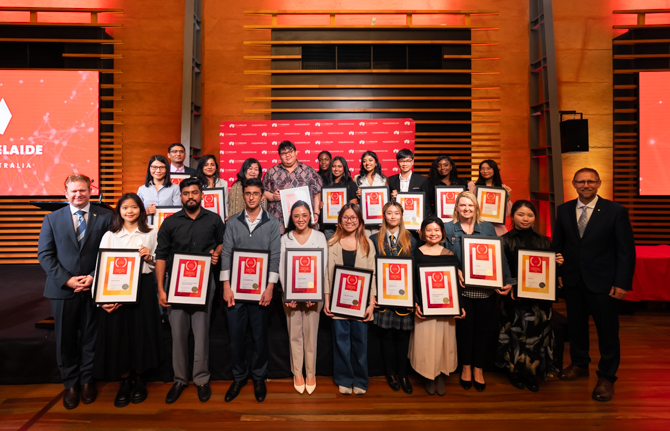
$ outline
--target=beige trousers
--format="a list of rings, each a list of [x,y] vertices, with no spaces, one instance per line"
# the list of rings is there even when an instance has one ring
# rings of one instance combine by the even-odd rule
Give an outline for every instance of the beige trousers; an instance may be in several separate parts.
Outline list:
[[[323,307],[323,303],[314,304],[308,308],[305,303],[298,303],[296,308],[287,307],[284,303],[284,309],[287,319],[287,323],[290,346],[291,367],[293,375],[302,375],[303,362],[304,362],[306,373],[306,377],[315,377],[316,367],[316,355],[318,330],[320,313]]]

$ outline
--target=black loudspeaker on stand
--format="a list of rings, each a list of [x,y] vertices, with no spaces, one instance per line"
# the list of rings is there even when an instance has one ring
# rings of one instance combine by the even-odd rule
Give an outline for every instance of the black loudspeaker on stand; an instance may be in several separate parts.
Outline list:
[[[560,111],[561,117],[560,127],[561,143],[561,147],[562,153],[579,152],[589,152],[589,143],[588,120],[583,118],[583,114],[572,111]],[[575,116],[579,115],[579,119],[562,120],[564,115],[571,115]]]

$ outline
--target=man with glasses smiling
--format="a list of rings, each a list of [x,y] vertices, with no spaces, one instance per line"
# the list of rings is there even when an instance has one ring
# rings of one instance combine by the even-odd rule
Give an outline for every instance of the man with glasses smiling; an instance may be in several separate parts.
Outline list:
[[[592,398],[599,401],[608,401],[613,398],[616,375],[620,360],[618,305],[632,287],[632,282],[635,265],[635,243],[627,208],[597,195],[601,182],[598,172],[591,168],[582,168],[575,173],[572,183],[579,198],[558,206],[552,241],[552,250],[563,254],[565,260],[559,271],[559,285],[564,285],[568,318],[571,364],[558,375],[560,379],[569,381],[589,377],[589,316],[592,316],[597,330],[601,357],[597,370],[598,381],[592,393]]]
[[[185,173],[191,176],[195,176],[197,170],[184,165],[184,162],[186,155],[185,147],[180,143],[174,143],[169,146],[168,151],[168,158],[171,162],[170,167],[170,172],[175,173]]]
[[[396,154],[396,158],[400,173],[389,177],[387,181],[391,192],[391,199],[396,200],[398,192],[425,192],[424,207],[424,218],[428,216],[431,212],[430,208],[429,183],[427,178],[412,171],[414,164],[414,155],[412,151],[408,149],[402,149]]]

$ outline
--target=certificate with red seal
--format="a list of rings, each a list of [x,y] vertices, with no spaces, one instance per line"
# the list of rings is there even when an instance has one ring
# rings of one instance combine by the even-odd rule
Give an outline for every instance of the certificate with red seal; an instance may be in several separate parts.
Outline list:
[[[202,195],[201,206],[206,209],[215,213],[219,215],[224,222],[227,215],[226,213],[225,198],[225,188],[212,188],[210,189],[202,189]]]
[[[322,187],[322,196],[323,208],[321,212],[323,224],[337,224],[339,213],[342,207],[348,202],[347,189],[346,187]]]
[[[518,252],[517,280],[516,297],[528,299],[541,300],[556,301],[557,296],[556,285],[556,256],[555,252],[547,251],[520,249]]]
[[[462,255],[464,278],[466,287],[474,287],[496,289],[502,288],[504,284],[502,265],[502,240],[498,237],[463,236],[462,241],[463,250]]]
[[[376,256],[377,303],[381,306],[414,308],[413,271],[413,259],[410,257],[400,257]]]
[[[331,307],[330,309],[333,314],[360,319],[364,318],[368,302],[370,289],[373,275],[373,271],[362,269],[347,267],[337,265],[334,270],[332,290]]]
[[[170,173],[170,181],[174,184],[178,186],[179,186],[182,181],[191,177],[191,175],[190,174],[182,173]]]
[[[452,316],[461,315],[458,288],[458,270],[456,266],[452,265],[421,265],[419,268],[419,274],[421,298],[421,311],[424,316]]]
[[[459,194],[466,189],[465,186],[443,186],[435,186],[435,210],[437,217],[441,218],[443,222],[452,221],[455,208],[456,199]]]
[[[143,261],[138,250],[126,249],[99,249],[96,271],[92,291],[92,295],[95,302],[99,304],[118,303],[133,303],[137,301],[137,297],[142,269]]]
[[[389,200],[390,195],[388,187],[384,186],[385,187],[361,187],[361,196],[360,201],[364,224],[369,225],[380,225],[383,219],[383,207]]]
[[[324,298],[324,291],[323,287],[324,281],[324,250],[319,248],[309,249],[301,248],[285,249],[284,264],[284,302],[323,302]]]
[[[261,250],[233,249],[230,282],[235,300],[258,303],[268,284],[270,252]]]
[[[480,212],[481,220],[497,224],[504,224],[505,220],[507,200],[507,193],[505,189],[501,187],[495,187],[477,186],[476,195],[480,208]]]
[[[426,197],[424,192],[411,192],[407,193],[403,192],[399,192],[397,196],[397,200],[403,208],[403,219],[405,228],[409,230],[419,230],[425,216],[425,201]]]
[[[179,206],[156,206],[156,211],[153,216],[152,227],[159,229],[166,218],[170,216],[183,209],[183,207]]]
[[[193,305],[206,305],[210,279],[211,257],[210,253],[184,253],[176,252],[173,256],[172,268],[170,274],[170,282],[167,301],[170,304]]]
[[[280,195],[284,226],[287,227],[290,217],[291,209],[297,201],[302,201],[306,202],[312,215],[314,215],[309,187],[305,186],[300,187],[280,190]]]

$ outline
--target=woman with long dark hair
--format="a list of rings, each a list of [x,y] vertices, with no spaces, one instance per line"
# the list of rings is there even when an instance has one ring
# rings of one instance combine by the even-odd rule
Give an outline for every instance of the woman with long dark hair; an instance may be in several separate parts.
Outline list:
[[[436,214],[435,201],[436,196],[435,189],[438,186],[467,186],[467,180],[459,177],[458,168],[449,155],[441,155],[434,160],[429,171],[429,188],[430,192],[428,197],[430,201],[432,214]]]
[[[102,305],[98,310],[98,334],[96,340],[94,360],[94,373],[99,380],[114,381],[121,379],[121,384],[114,401],[115,407],[123,407],[131,403],[140,403],[147,398],[145,375],[147,371],[159,367],[161,363],[162,330],[160,320],[154,271],[155,259],[154,254],[157,244],[157,231],[147,225],[147,215],[140,197],[133,193],[127,193],[120,197],[116,207],[111,228],[102,238],[100,248],[123,248],[133,250],[138,250],[144,262],[136,303],[112,304]]]
[[[237,179],[230,189],[228,201],[228,213],[229,217],[235,214],[239,213],[245,209],[245,202],[243,198],[243,191],[242,187],[245,180],[252,178],[257,178],[260,180],[262,176],[262,168],[260,162],[254,158],[248,158],[243,163],[240,170],[237,174]],[[261,207],[265,210],[267,210],[267,200],[262,198],[261,203]]]
[[[351,177],[348,165],[345,159],[341,156],[337,156],[332,159],[329,168],[332,180],[330,184],[324,182],[324,186],[331,186],[346,187],[347,191],[347,199],[349,203],[358,203],[357,193],[358,187]],[[336,230],[330,225],[326,225],[319,223],[327,239],[330,239]],[[320,204],[320,209],[323,209],[323,201]]]
[[[322,179],[324,186],[331,185],[332,181],[333,181],[331,169],[332,156],[330,152],[324,150],[319,153],[317,159],[319,167],[318,172]]]
[[[476,182],[470,181],[468,184],[468,190],[476,196],[477,192],[476,193],[477,186],[498,187],[503,187],[507,192],[507,197],[508,201],[506,207],[506,211],[505,218],[510,217],[511,213],[511,195],[512,189],[503,183],[501,177],[497,163],[493,160],[483,160],[479,165],[479,176]],[[505,224],[495,224],[494,226],[497,236],[503,236],[507,231]]]
[[[148,215],[153,215],[156,211],[156,206],[181,206],[180,192],[179,187],[173,184],[170,179],[170,164],[164,156],[160,155],[155,155],[150,158],[147,168],[144,185],[138,188],[137,195],[139,196]]]
[[[222,188],[224,196],[224,204],[227,211],[228,206],[228,186],[227,181],[223,180],[220,176],[219,166],[214,155],[205,155],[200,158],[196,171],[196,178],[201,182],[203,189],[212,188]]]
[[[361,160],[360,173],[354,178],[359,187],[370,186],[382,186],[386,185],[386,178],[382,172],[382,168],[377,155],[372,151],[367,151],[362,154]]]

